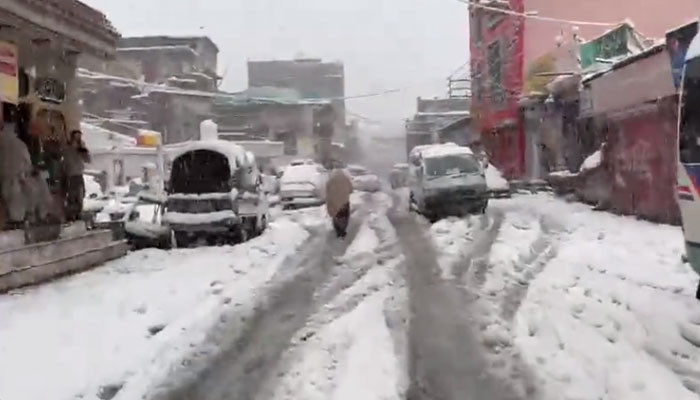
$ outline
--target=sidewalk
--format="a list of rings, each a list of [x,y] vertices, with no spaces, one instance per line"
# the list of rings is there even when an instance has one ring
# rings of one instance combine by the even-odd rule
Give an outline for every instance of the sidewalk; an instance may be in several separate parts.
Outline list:
[[[206,340],[206,334],[226,310],[249,307],[255,292],[261,290],[282,264],[285,258],[293,254],[309,235],[300,224],[283,217],[271,224],[265,235],[241,246],[170,251],[148,250],[136,252],[94,270],[44,285],[12,292],[0,297],[0,398],[18,400],[70,399],[74,398],[97,399],[99,395],[114,394],[130,377],[139,374],[146,365],[160,365],[167,369],[167,363],[158,364],[159,360],[180,358],[194,345]]]

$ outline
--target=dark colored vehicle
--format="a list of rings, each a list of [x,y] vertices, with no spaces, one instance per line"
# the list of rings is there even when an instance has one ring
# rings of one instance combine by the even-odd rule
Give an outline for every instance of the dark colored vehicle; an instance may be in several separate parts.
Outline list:
[[[169,183],[169,192],[165,219],[173,231],[178,247],[187,247],[202,241],[210,245],[242,243],[259,234],[265,229],[267,222],[267,201],[261,187],[261,179],[252,155],[244,151],[242,147],[227,141],[203,141],[193,143],[186,147],[173,160]]]

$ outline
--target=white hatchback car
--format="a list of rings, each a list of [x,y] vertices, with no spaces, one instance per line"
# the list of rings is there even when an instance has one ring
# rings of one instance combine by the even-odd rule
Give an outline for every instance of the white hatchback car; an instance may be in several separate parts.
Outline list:
[[[318,206],[325,203],[326,193],[326,185],[328,178],[328,172],[322,165],[315,164],[290,165],[285,169],[280,181],[280,192],[281,202],[284,209],[294,209],[306,207]]]

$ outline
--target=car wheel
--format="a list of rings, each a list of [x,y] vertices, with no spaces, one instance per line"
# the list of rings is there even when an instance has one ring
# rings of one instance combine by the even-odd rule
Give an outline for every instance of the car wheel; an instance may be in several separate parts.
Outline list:
[[[186,248],[190,247],[191,243],[191,241],[188,235],[184,232],[175,232],[174,235],[175,237],[175,241],[178,248]]]
[[[485,214],[487,210],[488,206],[488,200],[485,200],[483,204],[480,209],[481,214]]]
[[[168,237],[162,237],[159,244],[158,248],[164,250],[171,250],[173,246],[173,240],[171,235],[166,236]]]
[[[256,236],[259,236],[263,234],[267,228],[268,224],[267,220],[267,216],[262,216],[262,217],[259,229],[258,230],[258,235]]]

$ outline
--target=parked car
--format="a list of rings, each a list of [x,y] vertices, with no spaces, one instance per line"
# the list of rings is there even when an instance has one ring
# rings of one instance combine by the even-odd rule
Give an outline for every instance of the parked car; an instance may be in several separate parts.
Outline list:
[[[408,164],[404,163],[400,163],[394,165],[390,173],[390,181],[392,189],[396,189],[399,188],[408,186],[408,181],[410,168]]]
[[[135,249],[141,249],[151,247],[159,248],[164,250],[171,249],[173,245],[173,235],[169,225],[164,221],[163,217],[165,213],[167,199],[164,194],[157,194],[149,192],[143,192],[139,194],[138,199],[131,207],[127,213],[124,228],[128,243]]]
[[[446,216],[461,216],[469,212],[485,212],[488,205],[489,194],[483,169],[481,164],[468,147],[436,145],[437,146],[423,148],[413,155],[410,170],[410,199],[411,207],[433,220]]]
[[[268,205],[266,196],[262,189],[262,181],[253,155],[234,143],[218,140],[193,142],[179,148],[173,159],[168,190],[167,211],[164,218],[173,230],[178,247],[186,247],[204,240],[207,244],[240,243],[260,234],[267,226],[268,216]]]
[[[375,175],[370,173],[366,167],[359,165],[348,165],[346,169],[351,177],[354,189],[358,191],[373,192],[377,192],[381,190],[381,180]]]
[[[322,205],[325,201],[325,189],[328,178],[328,173],[325,168],[317,164],[303,164],[301,165],[293,165],[286,168],[282,176],[280,192],[281,200],[284,209],[292,209]]]

